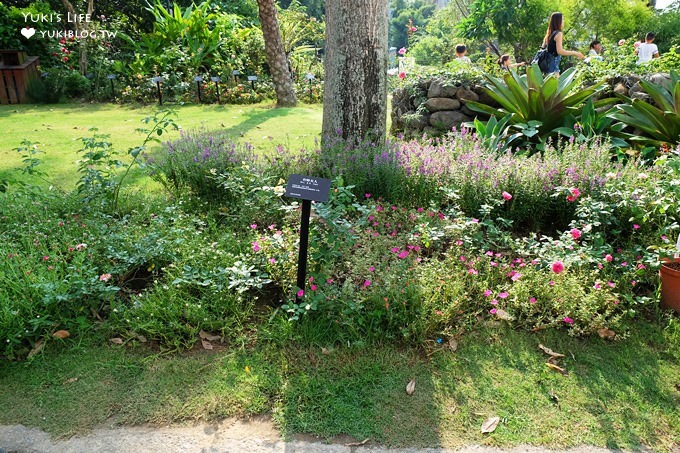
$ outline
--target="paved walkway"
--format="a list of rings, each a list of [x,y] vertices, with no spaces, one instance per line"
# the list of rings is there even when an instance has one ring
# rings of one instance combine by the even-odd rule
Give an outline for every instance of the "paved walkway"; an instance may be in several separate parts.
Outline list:
[[[368,442],[362,446],[352,445],[352,440],[345,444],[328,444],[311,439],[284,442],[269,419],[255,419],[250,421],[236,420],[225,420],[219,423],[188,426],[154,427],[125,427],[96,429],[87,435],[60,440],[54,440],[46,433],[40,430],[19,425],[9,426],[0,425],[0,453],[185,453],[218,453],[229,452],[248,453],[281,452],[289,453],[298,452],[325,453],[375,452],[386,453],[443,453],[447,452],[468,453],[540,453],[554,451],[528,446],[507,450],[478,446],[471,446],[455,450],[439,448],[417,449],[412,448],[400,449],[386,449]],[[579,447],[559,452],[578,453],[606,453],[614,450],[591,447]]]

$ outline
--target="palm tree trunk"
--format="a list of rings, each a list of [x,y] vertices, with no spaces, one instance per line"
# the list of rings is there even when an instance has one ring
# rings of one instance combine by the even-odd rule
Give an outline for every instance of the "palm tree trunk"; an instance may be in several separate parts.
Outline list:
[[[288,63],[280,33],[277,17],[277,10],[274,0],[257,0],[260,18],[265,44],[265,49],[267,60],[275,87],[277,99],[277,107],[288,107],[295,106],[297,103],[293,81],[288,68]]]

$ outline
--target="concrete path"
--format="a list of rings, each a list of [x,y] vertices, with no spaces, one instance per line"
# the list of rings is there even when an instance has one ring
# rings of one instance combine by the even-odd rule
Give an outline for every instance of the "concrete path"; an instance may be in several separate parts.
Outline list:
[[[527,446],[507,450],[478,446],[471,446],[455,450],[439,448],[417,449],[410,448],[388,449],[368,442],[360,446],[348,439],[345,443],[327,444],[306,436],[301,436],[295,440],[284,442],[269,419],[257,418],[248,421],[240,420],[225,420],[218,423],[187,426],[153,427],[121,427],[96,429],[86,435],[67,439],[53,439],[46,433],[40,430],[19,425],[7,426],[0,425],[0,453],[195,453],[216,453],[231,452],[246,453],[275,452],[348,453],[352,452],[435,453],[453,452],[464,453],[543,453],[551,450]],[[591,447],[580,447],[560,452],[577,453],[606,453],[614,450]]]

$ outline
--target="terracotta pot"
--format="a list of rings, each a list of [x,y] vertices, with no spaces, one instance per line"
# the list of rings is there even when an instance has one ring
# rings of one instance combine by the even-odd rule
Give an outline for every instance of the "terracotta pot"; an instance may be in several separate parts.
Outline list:
[[[674,309],[678,313],[680,313],[680,258],[675,258],[674,260],[668,259],[664,259],[660,268],[661,288],[661,300],[662,306]]]

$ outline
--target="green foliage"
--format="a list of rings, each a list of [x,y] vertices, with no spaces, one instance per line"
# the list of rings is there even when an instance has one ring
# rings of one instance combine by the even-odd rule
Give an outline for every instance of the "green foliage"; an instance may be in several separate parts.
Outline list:
[[[525,142],[535,145],[539,150],[543,149],[548,139],[556,137],[560,127],[565,126],[569,118],[578,118],[580,106],[601,89],[604,81],[585,88],[580,87],[575,68],[571,68],[556,77],[552,76],[543,77],[537,65],[527,68],[527,75],[519,75],[511,70],[501,79],[487,74],[486,92],[501,105],[501,110],[476,102],[468,102],[468,106],[475,110],[500,117],[509,115],[513,130],[521,133],[525,138]],[[600,100],[598,104],[609,102],[608,100]]]
[[[392,1],[393,15],[389,22],[389,46],[399,48],[405,47],[408,48],[411,44],[411,36],[416,31],[409,31],[409,27],[414,27],[417,29],[425,28],[429,20],[435,12],[435,5],[430,2],[418,0],[406,2],[398,1]]]
[[[553,1],[535,0],[524,0],[517,2],[510,0],[475,0],[469,5],[470,13],[458,23],[457,28],[459,32],[464,38],[477,40],[486,43],[491,43],[496,39],[501,46],[512,46],[515,57],[519,60],[525,60],[530,56],[531,50],[536,48],[542,41],[544,37],[549,14],[557,8]]]
[[[640,79],[641,86],[651,98],[654,104],[640,99],[633,99],[632,104],[621,104],[617,106],[618,111],[611,114],[612,117],[626,124],[642,131],[646,136],[629,135],[628,139],[632,142],[651,144],[655,146],[673,146],[680,143],[680,73],[672,70],[670,83],[658,85]]]

